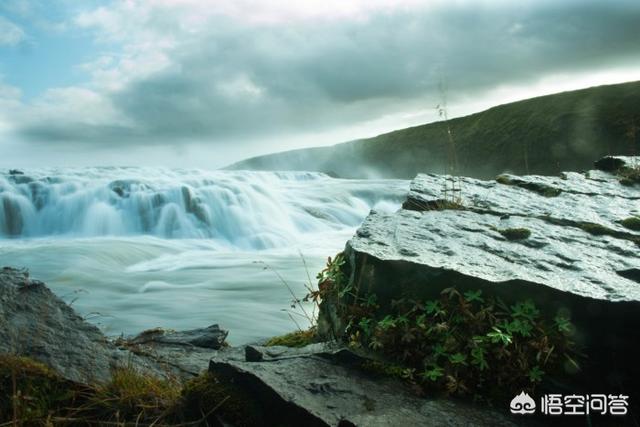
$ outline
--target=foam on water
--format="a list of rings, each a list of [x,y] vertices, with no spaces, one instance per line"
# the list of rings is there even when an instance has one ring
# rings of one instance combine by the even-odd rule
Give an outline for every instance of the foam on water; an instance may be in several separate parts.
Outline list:
[[[321,269],[327,257],[338,252],[372,208],[391,211],[397,209],[408,189],[408,181],[333,179],[323,174],[300,172],[275,173],[263,172],[176,170],[144,168],[85,168],[81,169],[39,169],[16,176],[0,169],[0,264],[29,268],[33,276],[47,282],[57,294],[110,334],[135,333],[147,328],[159,326],[177,329],[195,328],[217,323],[230,330],[230,343],[238,344],[290,331],[296,327],[287,311],[291,295],[271,269],[277,270],[298,296],[304,296],[308,270],[312,278]],[[299,324],[304,325],[307,320],[293,315]]]

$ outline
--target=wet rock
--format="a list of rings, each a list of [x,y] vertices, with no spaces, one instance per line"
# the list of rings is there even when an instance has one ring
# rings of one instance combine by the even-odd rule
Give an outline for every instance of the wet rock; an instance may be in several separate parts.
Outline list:
[[[181,189],[185,211],[192,214],[197,218],[203,223],[207,225],[211,225],[211,221],[210,217],[209,212],[206,207],[201,201],[198,197],[194,196],[190,188],[183,186]]]
[[[21,174],[16,174],[10,175],[9,179],[16,184],[26,184],[30,183],[34,181],[34,179],[30,177],[23,174],[23,173]]]
[[[82,383],[106,382],[111,376],[111,371],[113,367],[129,365],[153,375],[163,376],[166,372],[153,363],[127,351],[119,349],[107,340],[97,328],[83,320],[78,314],[50,291],[42,282],[31,279],[26,272],[5,267],[0,272],[0,353],[11,353],[30,357],[47,365],[69,380]]]
[[[0,198],[1,202],[0,207],[0,235],[4,234],[10,236],[18,236],[22,233],[24,225],[23,214],[21,205],[16,197],[9,194],[0,194]]]
[[[50,188],[41,182],[33,182],[29,184],[29,189],[31,193],[31,199],[34,205],[37,210],[41,210],[48,202],[50,197]]]
[[[210,349],[219,349],[223,346],[228,335],[228,331],[222,329],[216,324],[207,327],[184,331],[174,331],[158,328],[145,331],[128,341],[133,344],[146,344],[153,343],[205,348]]]
[[[518,177],[504,175],[496,181],[484,181],[461,177],[462,207],[442,205],[442,190],[450,178],[436,175],[418,175],[412,183],[405,207],[395,213],[372,212],[346,246],[345,252],[350,283],[377,296],[382,306],[400,298],[433,299],[445,288],[455,286],[463,291],[479,289],[509,301],[531,299],[545,312],[552,316],[560,310],[569,314],[578,330],[576,339],[589,359],[582,377],[598,383],[593,387],[620,391],[638,388],[640,351],[635,338],[640,327],[640,290],[637,273],[640,269],[640,233],[623,228],[619,220],[640,213],[640,188],[621,185],[616,174],[595,169],[585,174],[567,172],[561,177],[526,176]],[[333,302],[329,301],[322,306],[319,324],[322,334],[339,336],[345,325],[341,325]],[[619,162],[613,161],[614,165],[600,165],[606,169],[616,169]],[[625,165],[636,159],[624,158]],[[555,189],[551,195],[546,189]]]
[[[132,192],[139,190],[146,189],[149,187],[147,185],[139,181],[135,180],[117,180],[109,183],[109,188],[121,198],[128,198]]]
[[[614,172],[624,167],[629,163],[630,157],[618,156],[606,156],[601,159],[597,160],[594,164],[595,168],[602,171],[610,172]]]
[[[250,362],[259,362],[263,360],[263,356],[262,352],[253,346],[247,345],[249,346],[245,346],[245,361]]]
[[[412,395],[402,383],[391,379],[373,377],[345,361],[344,349],[336,349],[324,344],[317,344],[301,349],[290,349],[282,347],[252,347],[265,356],[263,361],[246,361],[244,352],[234,349],[218,352],[211,360],[209,368],[217,377],[226,379],[241,387],[261,402],[267,402],[272,413],[270,419],[278,420],[284,425],[327,426],[399,426],[408,425],[449,426],[516,426],[510,419],[492,410],[450,400],[423,398]],[[358,357],[352,354],[352,359]]]

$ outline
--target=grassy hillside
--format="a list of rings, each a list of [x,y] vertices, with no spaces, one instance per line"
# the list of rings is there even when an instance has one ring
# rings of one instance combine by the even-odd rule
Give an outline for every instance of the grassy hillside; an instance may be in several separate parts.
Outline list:
[[[627,155],[640,152],[640,82],[603,86],[540,97],[498,106],[482,112],[448,121],[456,144],[455,149],[461,175],[489,178],[506,171],[519,174],[555,174],[563,170],[578,170],[590,168],[596,159],[607,154]],[[420,172],[444,173],[448,170],[450,154],[445,122],[437,122],[396,131],[371,138],[326,147],[296,150],[253,158],[231,165],[232,169],[281,170],[312,170],[332,173],[342,177],[360,177],[375,176],[411,178]]]

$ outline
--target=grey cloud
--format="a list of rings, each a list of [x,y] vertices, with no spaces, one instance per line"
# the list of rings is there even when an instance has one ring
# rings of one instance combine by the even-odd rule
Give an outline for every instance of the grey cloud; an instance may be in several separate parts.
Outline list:
[[[224,141],[228,139],[321,130],[371,119],[428,101],[430,108],[437,103],[439,81],[446,81],[450,98],[482,92],[498,84],[526,82],[554,72],[583,71],[609,64],[623,64],[640,58],[640,4],[636,1],[605,2],[587,1],[569,1],[562,4],[541,1],[514,6],[452,7],[410,12],[378,14],[367,20],[299,25],[248,27],[220,18],[205,35],[187,38],[171,52],[172,66],[108,95],[115,109],[128,119],[131,125],[92,126],[76,122],[26,124],[18,131],[31,141],[74,140],[114,143],[132,141],[151,144],[192,140]],[[165,17],[155,23],[172,28],[170,21]]]

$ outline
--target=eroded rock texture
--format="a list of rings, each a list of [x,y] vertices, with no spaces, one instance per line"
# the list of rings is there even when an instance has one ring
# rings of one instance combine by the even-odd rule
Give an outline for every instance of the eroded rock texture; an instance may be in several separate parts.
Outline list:
[[[460,205],[444,198],[443,188],[452,188],[451,177],[436,175],[417,175],[402,209],[395,213],[372,212],[346,246],[345,252],[350,284],[360,293],[375,293],[383,306],[402,297],[425,299],[433,298],[445,288],[455,286],[460,290],[477,289],[511,300],[533,299],[543,311],[553,316],[559,310],[569,313],[577,328],[577,340],[588,355],[581,378],[594,378],[599,382],[593,387],[621,391],[634,389],[640,377],[637,361],[640,357],[640,348],[636,342],[640,321],[640,232],[622,224],[625,219],[640,216],[640,185],[628,178],[621,184],[623,171],[627,176],[640,165],[639,158],[617,157],[597,162],[599,169],[583,173],[565,173],[558,177],[504,175],[491,182],[462,177],[454,179],[462,198]],[[320,325],[323,332],[340,336],[344,329],[329,303],[322,308]]]

